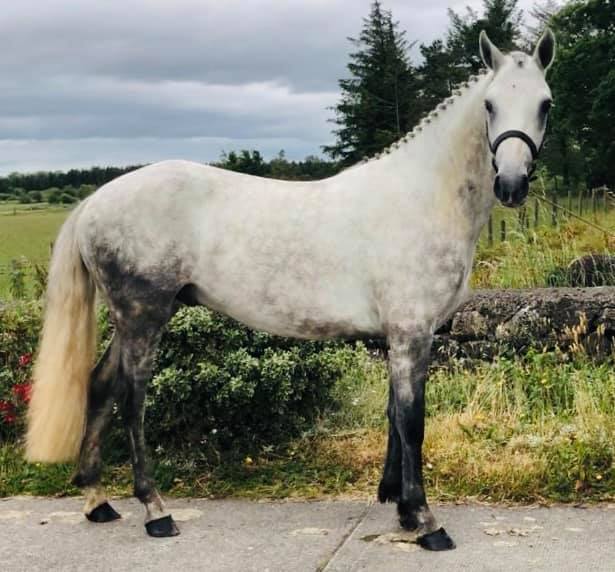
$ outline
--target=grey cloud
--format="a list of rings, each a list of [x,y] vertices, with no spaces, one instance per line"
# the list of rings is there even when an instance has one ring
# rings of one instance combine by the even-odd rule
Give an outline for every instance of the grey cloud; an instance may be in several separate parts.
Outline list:
[[[224,143],[226,149],[251,145],[267,151],[286,141],[289,156],[303,157],[331,140],[330,107],[337,99],[337,80],[346,75],[347,55],[351,47],[346,37],[357,35],[371,0],[155,0],[100,1],[96,0],[25,0],[5,4],[0,24],[2,51],[0,58],[0,138],[3,152],[0,168],[3,172],[27,165],[65,164],[66,160],[87,161],[84,150],[91,149],[91,162],[120,160],[103,141],[120,141],[125,163],[151,159],[170,149],[158,139],[172,140],[178,155],[194,156],[200,140],[203,150],[200,160],[216,159]],[[384,8],[391,8],[410,41],[427,42],[442,35],[447,25],[447,8],[462,9],[467,2],[403,0],[384,0]],[[44,159],[40,150],[53,139],[54,152]],[[480,5],[480,0],[471,0],[470,5]],[[522,0],[521,5],[530,5],[532,0]],[[74,156],[71,145],[80,147]]]

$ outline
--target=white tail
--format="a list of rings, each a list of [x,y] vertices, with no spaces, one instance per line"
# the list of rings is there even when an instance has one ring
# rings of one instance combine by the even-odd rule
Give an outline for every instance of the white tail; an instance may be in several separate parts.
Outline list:
[[[95,288],[82,261],[76,238],[76,223],[80,209],[78,207],[64,224],[55,244],[49,272],[45,316],[38,356],[35,363],[33,392],[28,414],[28,425],[26,455],[29,461],[56,462],[73,460],[78,454],[85,426],[87,402],[88,384],[96,347],[96,325],[94,309]]]

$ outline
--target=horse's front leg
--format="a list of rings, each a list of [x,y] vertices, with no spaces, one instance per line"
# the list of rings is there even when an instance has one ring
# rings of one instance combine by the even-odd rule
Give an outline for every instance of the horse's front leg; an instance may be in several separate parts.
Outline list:
[[[432,339],[431,335],[405,335],[389,335],[389,365],[392,397],[390,420],[398,434],[401,452],[401,482],[398,509],[401,526],[409,530],[416,530],[418,534],[418,543],[425,548],[432,550],[441,550],[452,549],[455,545],[443,528],[439,527],[427,504],[422,475],[422,447],[424,435],[425,399],[425,387]]]

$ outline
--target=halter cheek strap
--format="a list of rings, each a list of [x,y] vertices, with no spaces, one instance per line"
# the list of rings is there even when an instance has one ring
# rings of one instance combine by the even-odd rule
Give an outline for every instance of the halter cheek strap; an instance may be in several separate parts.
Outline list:
[[[492,160],[492,164],[495,171],[498,172],[498,168],[495,159],[496,152],[502,142],[510,138],[517,138],[522,140],[529,147],[532,158],[532,163],[528,172],[528,177],[532,176],[536,168],[535,163],[542,148],[544,140],[538,148],[531,137],[524,132],[519,130],[509,130],[502,133],[492,142],[489,135],[488,124],[487,125],[487,138],[491,152],[493,156]]]

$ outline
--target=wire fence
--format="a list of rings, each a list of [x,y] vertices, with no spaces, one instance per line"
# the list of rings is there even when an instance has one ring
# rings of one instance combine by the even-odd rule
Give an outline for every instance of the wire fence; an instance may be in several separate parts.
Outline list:
[[[565,195],[556,192],[548,193],[531,192],[529,201],[525,206],[517,210],[516,220],[509,215],[502,215],[498,217],[496,212],[492,213],[489,219],[485,233],[485,238],[488,244],[492,245],[499,240],[503,242],[508,240],[511,232],[525,232],[544,226],[556,227],[562,222],[566,222],[572,218],[603,233],[606,237],[615,238],[615,229],[606,227],[601,223],[601,218],[610,213],[615,207],[615,194],[606,187],[600,187],[587,191],[580,190],[576,194],[569,190]]]

